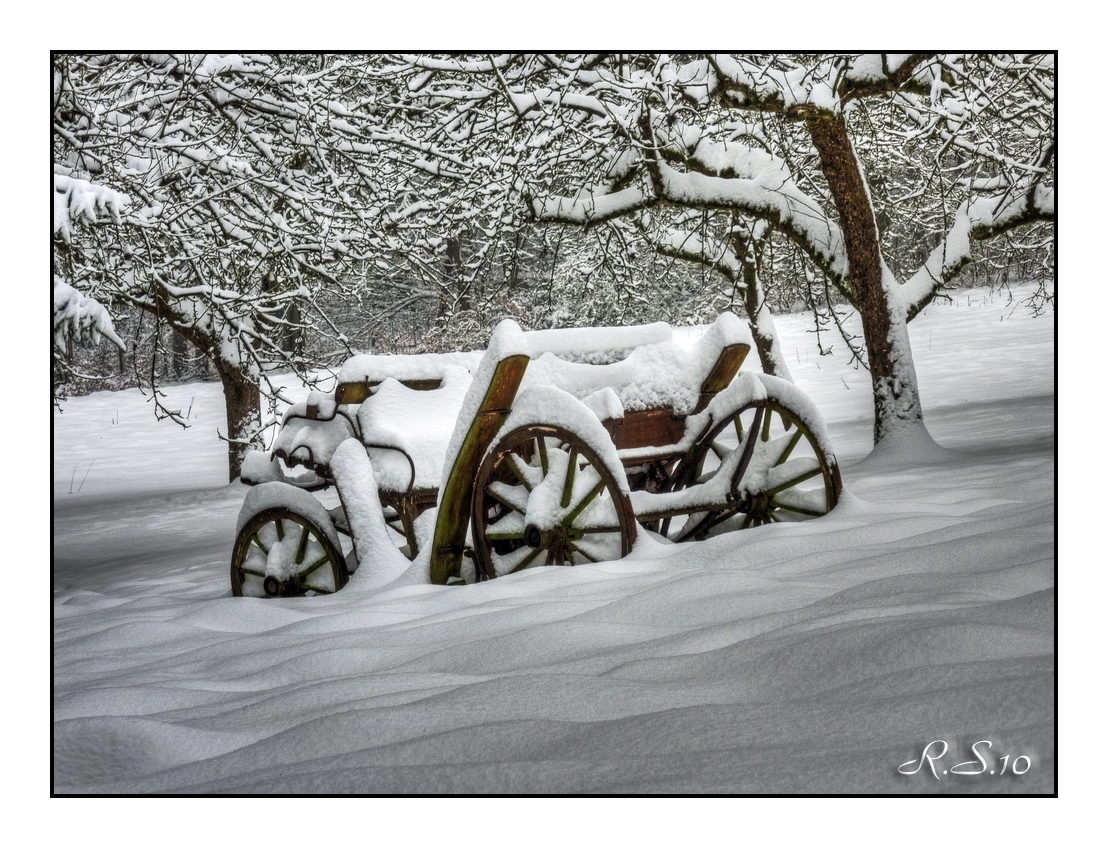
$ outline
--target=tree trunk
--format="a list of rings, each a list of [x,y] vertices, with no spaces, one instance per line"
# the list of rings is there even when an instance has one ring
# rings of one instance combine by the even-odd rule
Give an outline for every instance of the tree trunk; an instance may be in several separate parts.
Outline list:
[[[895,281],[882,260],[878,232],[870,197],[842,115],[822,112],[809,116],[805,122],[820,159],[838,214],[849,267],[849,280],[855,306],[862,320],[875,403],[874,444],[907,427],[923,429],[923,415],[918,396],[917,379],[908,339],[906,311],[897,296]]]
[[[743,295],[744,304],[756,349],[759,357],[763,372],[792,382],[792,378],[783,357],[772,314],[765,300],[758,271],[757,256],[753,257],[746,251],[744,244],[735,243],[736,253],[741,259],[744,288]]]
[[[186,379],[187,373],[187,344],[184,336],[170,327],[169,331],[171,335],[171,360],[174,379],[181,380]]]
[[[261,436],[260,391],[257,384],[246,377],[238,368],[216,359],[215,365],[221,379],[225,397],[227,426],[229,481],[233,483],[240,475],[243,461],[248,451],[255,448],[262,449]]]
[[[302,357],[304,350],[304,335],[302,321],[302,311],[299,305],[294,302],[283,308],[281,316],[287,325],[281,336],[281,347],[284,352],[297,359]]]
[[[509,259],[509,271],[507,285],[509,292],[514,292],[519,288],[521,271],[520,252],[523,240],[520,232],[515,232],[513,245]]]
[[[462,241],[460,237],[456,237],[447,239],[446,272],[448,284],[453,287],[457,295],[454,299],[460,310],[466,311],[472,308],[472,304],[469,288],[464,279],[464,272],[462,256]]]

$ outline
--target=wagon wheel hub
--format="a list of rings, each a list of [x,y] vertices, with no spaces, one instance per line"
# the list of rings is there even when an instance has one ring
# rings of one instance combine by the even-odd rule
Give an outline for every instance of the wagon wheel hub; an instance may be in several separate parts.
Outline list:
[[[293,575],[284,580],[280,580],[272,575],[268,575],[263,582],[263,587],[267,596],[272,597],[292,597],[300,594],[302,589],[298,575]]]
[[[567,543],[582,538],[584,534],[573,528],[566,528],[560,523],[551,528],[541,528],[536,524],[527,524],[523,531],[523,543],[533,550],[544,550],[550,552],[555,562],[565,562],[571,552],[571,545]]]
[[[567,547],[567,542],[575,538],[579,538],[583,535],[580,531],[574,532],[574,528],[567,528],[561,524],[548,528],[541,528],[537,525],[532,523],[527,525],[524,531],[523,538],[526,545],[533,549],[544,549],[552,551],[564,551]]]
[[[759,492],[750,498],[749,507],[743,511],[757,519],[764,519],[774,510],[774,506],[772,502],[772,496],[766,492]]]

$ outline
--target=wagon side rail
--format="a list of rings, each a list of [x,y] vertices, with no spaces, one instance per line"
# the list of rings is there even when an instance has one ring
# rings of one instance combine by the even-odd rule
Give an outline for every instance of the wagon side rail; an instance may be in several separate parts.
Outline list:
[[[702,415],[719,393],[731,385],[750,350],[750,345],[742,341],[723,345],[715,363],[701,384],[697,406],[691,416],[679,415],[670,407],[625,412],[621,419],[603,422],[609,429],[626,465],[633,465],[685,452],[689,427],[695,428]]]

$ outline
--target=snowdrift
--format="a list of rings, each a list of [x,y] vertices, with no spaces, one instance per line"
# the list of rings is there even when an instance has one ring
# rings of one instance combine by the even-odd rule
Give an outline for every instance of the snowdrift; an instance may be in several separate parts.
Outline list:
[[[928,427],[941,445],[868,456],[872,427],[868,376],[839,356],[819,357],[803,315],[777,319],[793,376],[823,412],[844,473],[845,495],[834,513],[812,522],[758,528],[680,547],[661,545],[645,534],[627,559],[574,568],[543,568],[468,587],[400,586],[360,590],[356,581],[335,596],[265,600],[229,597],[228,559],[245,487],[223,485],[222,405],[214,384],[173,388],[195,423],[187,432],[156,422],[137,391],[73,398],[54,420],[54,791],[66,793],[1045,793],[1055,791],[1054,315],[1035,318],[1005,295],[972,290],[930,308],[910,326]],[[978,774],[952,774],[949,767],[974,760],[984,750],[989,768]],[[926,745],[942,739],[949,752],[933,764],[920,763]]]

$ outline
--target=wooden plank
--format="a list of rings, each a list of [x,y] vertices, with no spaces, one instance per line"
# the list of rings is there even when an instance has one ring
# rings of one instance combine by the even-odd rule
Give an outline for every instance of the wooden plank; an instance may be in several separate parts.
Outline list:
[[[335,397],[337,404],[349,404],[362,403],[373,394],[382,381],[358,381],[339,384],[336,390]],[[430,391],[440,388],[442,383],[441,379],[434,378],[426,379],[403,379],[398,382],[410,389],[417,391]]]
[[[527,354],[517,354],[505,358],[497,366],[478,411],[470,425],[440,495],[440,500],[431,552],[430,575],[432,583],[442,585],[459,573],[470,517],[474,485],[481,461],[492,440],[507,418],[529,361]]]
[[[614,435],[614,441],[617,449],[623,450],[674,444],[680,441],[685,433],[685,417],[675,416],[671,407],[662,409],[627,412],[622,420],[622,424]]]
[[[700,388],[700,397],[694,413],[702,411],[717,393],[725,388],[731,383],[749,352],[750,346],[744,343],[737,343],[723,347],[715,364]]]

